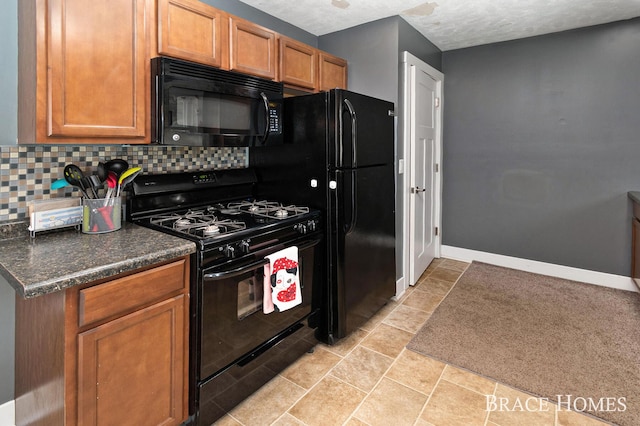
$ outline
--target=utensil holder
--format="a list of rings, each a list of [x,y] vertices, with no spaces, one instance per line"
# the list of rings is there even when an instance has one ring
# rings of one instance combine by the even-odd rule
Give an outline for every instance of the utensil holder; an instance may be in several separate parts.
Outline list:
[[[113,197],[109,198],[99,199],[83,198],[83,211],[82,232],[89,234],[97,234],[115,231],[121,228],[121,197]]]

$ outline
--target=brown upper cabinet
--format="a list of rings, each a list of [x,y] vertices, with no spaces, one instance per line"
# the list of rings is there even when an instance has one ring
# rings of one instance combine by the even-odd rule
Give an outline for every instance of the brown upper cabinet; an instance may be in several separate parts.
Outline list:
[[[215,8],[197,0],[114,0],[99,2],[83,0],[19,0],[18,5],[19,25],[18,142],[22,144],[40,143],[53,144],[135,144],[150,143],[150,59],[160,54],[283,82],[285,86],[299,92],[315,92],[338,87],[347,89],[347,61]]]
[[[237,17],[230,16],[229,20],[230,56],[230,70],[257,76],[273,80],[277,79],[277,47],[277,33],[273,31]]]
[[[225,69],[283,82],[287,88],[293,89],[296,93],[313,92],[335,88],[347,88],[347,61],[331,55],[318,49],[279,34],[269,29],[222,11],[196,0],[158,0],[158,45],[157,54],[188,60]]]
[[[18,137],[21,143],[142,143],[147,133],[147,115],[149,99],[149,62],[146,27],[147,0],[113,0],[106,2],[89,2],[85,0],[20,0],[19,5],[19,94]]]
[[[228,14],[218,9],[196,0],[158,0],[158,54],[191,61],[225,69],[229,68]]]
[[[318,50],[312,47],[289,38],[280,35],[279,44],[279,59],[280,79],[285,85],[297,88],[308,89],[313,91],[317,89],[318,61]]]
[[[319,54],[319,78],[318,91],[324,91],[336,88],[347,89],[347,61],[343,59],[321,51]]]

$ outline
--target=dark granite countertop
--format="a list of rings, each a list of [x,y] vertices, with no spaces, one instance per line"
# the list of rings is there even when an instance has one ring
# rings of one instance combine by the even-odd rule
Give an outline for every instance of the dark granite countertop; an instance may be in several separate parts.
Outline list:
[[[640,191],[629,191],[628,193],[628,197],[633,201],[636,203],[640,204]]]
[[[25,226],[22,235],[0,241],[0,273],[15,289],[22,297],[30,298],[101,279],[195,252],[196,248],[193,242],[129,223],[123,223],[121,230],[100,234],[84,234],[74,230],[69,230],[39,234],[33,239],[29,236]]]

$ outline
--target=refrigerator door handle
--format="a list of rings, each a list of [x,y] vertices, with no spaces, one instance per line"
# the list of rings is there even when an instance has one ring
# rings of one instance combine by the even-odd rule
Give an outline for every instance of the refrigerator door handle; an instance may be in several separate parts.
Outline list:
[[[356,145],[357,141],[357,118],[355,110],[352,104],[346,97],[343,101],[343,103],[346,107],[351,119],[351,156],[352,162],[351,167],[356,169],[357,165],[357,149]],[[342,154],[341,156],[341,164],[342,162]],[[342,149],[342,143],[341,146]]]
[[[348,172],[349,176],[350,186],[349,190],[350,194],[350,206],[351,216],[348,221],[345,219],[345,233],[346,235],[350,234],[356,225],[358,213],[356,198],[357,191],[356,176],[356,170],[352,170]],[[345,172],[345,179],[347,175]]]

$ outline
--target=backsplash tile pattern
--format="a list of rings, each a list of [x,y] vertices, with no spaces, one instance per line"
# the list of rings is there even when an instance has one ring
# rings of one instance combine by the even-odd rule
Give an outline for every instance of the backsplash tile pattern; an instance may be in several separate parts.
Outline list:
[[[27,145],[23,146],[0,146],[0,223],[27,219],[27,205],[33,200],[72,196],[76,196],[78,191],[68,187],[57,190],[50,190],[50,183],[63,177],[63,171],[66,164],[74,163],[87,173],[95,173],[98,162],[116,158],[122,158],[128,161],[131,166],[140,166],[146,174],[171,171],[183,171],[203,169],[219,169],[242,168],[247,166],[248,158],[247,148],[217,148],[113,145],[97,146],[80,146]]]

